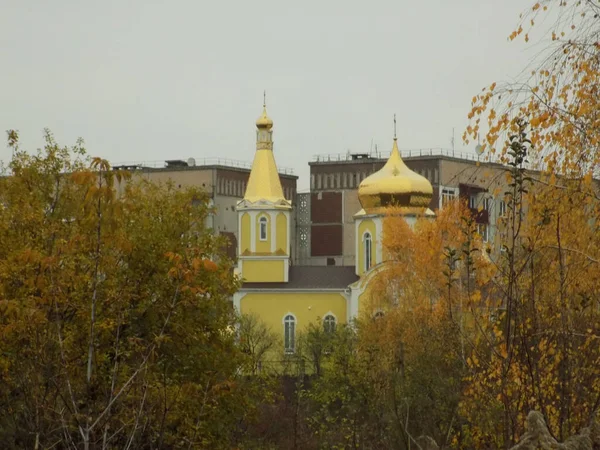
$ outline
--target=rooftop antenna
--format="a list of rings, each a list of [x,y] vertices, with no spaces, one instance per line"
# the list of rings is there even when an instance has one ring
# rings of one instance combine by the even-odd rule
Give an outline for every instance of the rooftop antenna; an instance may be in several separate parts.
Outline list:
[[[480,137],[478,132],[477,136],[478,138],[478,142],[475,148],[477,155],[479,161],[479,158],[482,154],[484,149],[482,145],[480,143]]]
[[[455,129],[453,126],[452,133],[451,143],[452,147],[452,154],[454,157],[455,147]]]

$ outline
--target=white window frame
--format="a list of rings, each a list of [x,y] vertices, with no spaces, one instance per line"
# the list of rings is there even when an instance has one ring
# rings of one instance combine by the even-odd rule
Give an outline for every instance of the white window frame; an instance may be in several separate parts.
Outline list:
[[[371,232],[367,231],[363,234],[364,264],[364,272],[368,271],[372,266],[372,248],[373,242]]]
[[[498,211],[498,216],[501,217],[505,217],[507,212],[507,205],[505,200],[504,199],[500,199],[502,200],[499,200]]]
[[[441,209],[443,208],[445,203],[452,201],[458,197],[458,188],[454,187],[440,186],[439,208]],[[443,199],[447,198],[447,200],[446,201]]]
[[[477,195],[475,194],[470,194],[469,196],[469,200],[468,204],[469,208],[473,209],[477,209]]]
[[[283,324],[283,328],[284,354],[294,354],[295,352],[297,321],[295,315],[291,313],[288,313],[284,315],[282,322]]]
[[[323,319],[323,328],[326,333],[333,333],[336,331],[337,325],[337,320],[336,316],[332,313],[330,312],[325,315]]]
[[[259,219],[259,237],[260,241],[267,241],[268,237],[268,220],[266,216],[261,216]]]

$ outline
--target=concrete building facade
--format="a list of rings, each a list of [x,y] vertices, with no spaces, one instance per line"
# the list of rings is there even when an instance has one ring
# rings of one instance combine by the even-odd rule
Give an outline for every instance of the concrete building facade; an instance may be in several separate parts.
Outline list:
[[[353,214],[360,208],[357,188],[363,180],[383,167],[389,154],[318,155],[310,163],[310,192],[298,195],[297,203],[307,207],[297,209],[297,235],[303,237],[297,241],[298,260],[304,265],[354,265],[356,257],[355,246],[356,239]],[[466,199],[478,225],[479,232],[485,240],[492,240],[495,235],[497,219],[507,211],[503,199],[506,188],[505,166],[495,163],[479,161],[474,154],[461,153],[446,149],[401,150],[401,157],[409,168],[429,181],[434,189],[429,208],[434,211],[443,208],[445,203],[457,197]]]

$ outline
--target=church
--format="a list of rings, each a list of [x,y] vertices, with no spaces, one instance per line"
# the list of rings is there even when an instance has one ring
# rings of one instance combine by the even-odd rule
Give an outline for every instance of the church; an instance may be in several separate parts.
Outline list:
[[[296,345],[296,334],[311,323],[321,323],[327,331],[333,329],[339,324],[349,323],[360,314],[367,300],[369,282],[386,261],[382,240],[383,220],[392,205],[411,226],[420,217],[435,217],[429,206],[433,193],[432,184],[424,177],[410,170],[402,160],[394,131],[392,152],[385,165],[378,171],[365,178],[359,185],[358,194],[362,208],[354,214],[356,258],[354,266],[300,266],[291,264],[291,221],[292,201],[285,198],[276,165],[273,148],[273,122],[267,114],[266,105],[263,105],[263,112],[256,122],[256,151],[244,197],[237,205],[238,223],[238,263],[234,273],[244,282],[233,298],[235,309],[242,314],[255,314],[275,331],[281,330],[285,353],[294,353]]]

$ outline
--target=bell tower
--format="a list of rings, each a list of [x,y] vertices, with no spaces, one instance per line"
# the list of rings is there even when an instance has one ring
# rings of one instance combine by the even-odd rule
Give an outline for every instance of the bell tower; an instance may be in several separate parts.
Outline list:
[[[274,157],[272,134],[273,121],[268,117],[265,100],[262,115],[256,120],[256,150],[244,198],[237,204],[239,236],[238,261],[237,273],[248,283],[279,283],[288,281],[290,254],[290,223],[291,201],[285,199]]]

